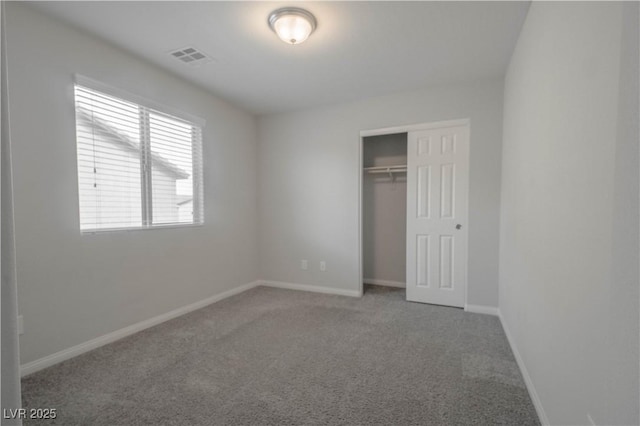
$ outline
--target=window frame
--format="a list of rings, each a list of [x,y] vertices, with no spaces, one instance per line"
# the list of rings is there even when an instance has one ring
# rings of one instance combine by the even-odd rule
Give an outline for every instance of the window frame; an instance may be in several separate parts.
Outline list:
[[[72,89],[74,120],[74,141],[76,156],[76,177],[78,185],[78,224],[81,225],[80,196],[80,177],[78,171],[78,162],[77,109],[75,91],[76,86],[81,86],[137,105],[144,113],[139,123],[146,129],[147,136],[141,138],[141,166],[143,159],[145,166],[140,170],[141,188],[141,204],[142,226],[118,227],[83,229],[79,226],[81,235],[113,232],[140,231],[159,229],[201,227],[205,224],[204,201],[204,159],[203,155],[204,145],[204,131],[206,120],[132,93],[109,85],[79,74],[74,74]],[[153,210],[151,194],[153,190],[152,169],[148,163],[148,157],[151,152],[149,133],[150,112],[167,115],[187,122],[199,130],[199,143],[196,145],[194,140],[191,146],[199,149],[199,155],[193,154],[193,190],[194,220],[196,208],[200,208],[203,213],[198,215],[199,221],[188,223],[165,223],[153,224]],[[198,157],[200,161],[199,170],[199,176],[195,175],[196,166],[195,161]]]

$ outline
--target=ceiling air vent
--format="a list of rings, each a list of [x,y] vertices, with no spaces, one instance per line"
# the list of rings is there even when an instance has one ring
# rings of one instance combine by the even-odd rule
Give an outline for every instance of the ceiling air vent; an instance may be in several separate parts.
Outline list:
[[[193,47],[186,47],[169,52],[171,56],[180,61],[193,66],[198,66],[212,61],[212,58],[207,55],[201,51]]]

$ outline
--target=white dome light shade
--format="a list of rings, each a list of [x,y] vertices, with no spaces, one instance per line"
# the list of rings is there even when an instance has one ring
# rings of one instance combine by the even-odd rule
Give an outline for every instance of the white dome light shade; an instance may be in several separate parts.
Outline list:
[[[283,8],[275,11],[269,16],[269,25],[272,29],[279,37],[283,41],[290,44],[298,44],[304,42],[316,28],[316,21],[314,16],[309,12],[303,9],[297,8]]]
[[[300,43],[306,40],[312,31],[312,26],[307,20],[299,16],[291,15],[285,15],[275,21],[274,30],[283,41],[292,44]]]

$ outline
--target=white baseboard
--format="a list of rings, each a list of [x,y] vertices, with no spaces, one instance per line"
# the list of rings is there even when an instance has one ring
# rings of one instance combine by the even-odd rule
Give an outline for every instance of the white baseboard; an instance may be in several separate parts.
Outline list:
[[[369,284],[383,286],[402,288],[406,288],[406,283],[402,282],[386,280],[373,279],[369,278],[364,278],[363,281],[364,284]]]
[[[308,285],[292,283],[273,281],[262,281],[260,285],[268,287],[295,290],[328,294],[347,296],[354,297],[361,297],[360,291],[356,290],[347,290],[321,286]]]
[[[550,425],[550,423],[532,380],[529,374],[523,359],[520,354],[514,340],[504,319],[500,311],[497,312],[504,331],[519,368],[523,376],[527,389],[535,408],[541,424],[544,426]]]
[[[74,357],[89,351],[113,342],[138,332],[209,305],[253,288],[261,284],[260,280],[243,285],[188,305],[140,322],[66,349],[25,364],[21,366],[21,376],[25,376]]]
[[[484,314],[496,316],[499,316],[499,312],[498,308],[490,306],[483,305],[479,305],[465,304],[464,309],[465,311],[473,313]]]

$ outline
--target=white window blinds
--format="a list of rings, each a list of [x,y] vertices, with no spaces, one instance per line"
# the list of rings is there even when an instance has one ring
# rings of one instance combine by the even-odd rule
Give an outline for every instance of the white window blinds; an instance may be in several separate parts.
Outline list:
[[[75,88],[77,152],[78,163],[80,227],[83,232],[110,229],[142,228],[181,224],[199,224],[203,221],[202,154],[202,130],[200,126],[184,119],[77,84]]]

